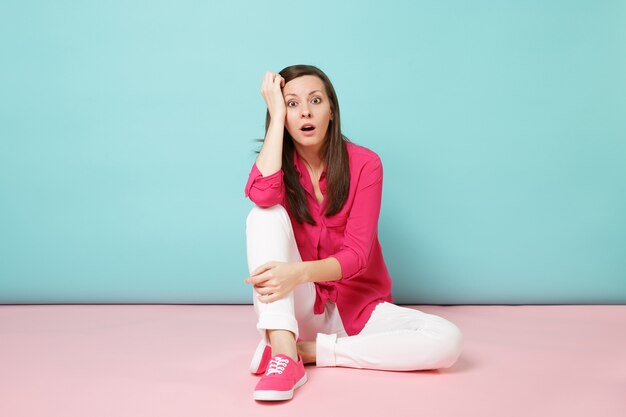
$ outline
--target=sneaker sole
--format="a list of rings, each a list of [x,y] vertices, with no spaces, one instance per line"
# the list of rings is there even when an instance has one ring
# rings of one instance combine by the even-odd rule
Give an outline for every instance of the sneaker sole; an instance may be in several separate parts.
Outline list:
[[[261,340],[258,345],[251,361],[249,368],[250,373],[257,375],[262,374],[266,371],[264,369],[262,370],[259,369],[263,356],[265,349],[267,345],[265,341]]]
[[[286,391],[276,391],[272,390],[254,391],[253,396],[254,400],[265,401],[280,401],[289,400],[293,398],[294,393],[295,389],[299,388],[307,382],[307,377],[306,373],[294,386],[292,390]]]

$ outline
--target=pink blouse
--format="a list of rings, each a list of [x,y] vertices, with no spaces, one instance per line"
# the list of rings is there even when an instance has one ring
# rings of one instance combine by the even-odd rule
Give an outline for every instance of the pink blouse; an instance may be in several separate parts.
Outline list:
[[[314,308],[314,314],[322,314],[328,301],[335,302],[348,336],[358,334],[366,324],[377,304],[384,301],[393,302],[391,292],[391,280],[384,261],[381,246],[378,239],[378,222],[381,205],[383,172],[381,160],[376,153],[362,146],[346,142],[349,159],[350,185],[348,198],[340,211],[331,217],[325,217],[322,213],[323,205],[318,204],[308,171],[298,153],[294,151],[294,164],[307,197],[309,211],[316,224],[298,223],[289,208],[286,196],[282,169],[264,178],[254,163],[245,188],[245,195],[261,208],[280,204],[285,207],[290,216],[298,248],[303,261],[319,260],[334,256],[341,266],[342,277],[339,281],[315,282],[317,296]],[[326,169],[320,175],[319,186],[322,194],[326,196]]]

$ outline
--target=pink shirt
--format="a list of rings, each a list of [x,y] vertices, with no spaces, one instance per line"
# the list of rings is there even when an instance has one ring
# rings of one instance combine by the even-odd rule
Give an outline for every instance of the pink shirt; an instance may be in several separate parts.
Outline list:
[[[383,167],[377,154],[366,148],[346,141],[349,158],[350,185],[348,198],[340,211],[335,216],[325,217],[322,213],[322,206],[317,201],[309,173],[298,153],[294,151],[294,163],[307,197],[309,211],[317,224],[298,223],[291,213],[286,196],[282,170],[264,178],[254,163],[244,192],[257,206],[268,207],[279,204],[285,207],[290,216],[298,248],[303,261],[319,260],[334,256],[341,266],[342,278],[337,281],[315,283],[317,295],[314,310],[314,314],[322,314],[328,301],[335,302],[348,336],[358,334],[364,327],[377,304],[384,301],[392,302],[391,280],[384,261],[381,247],[378,238],[378,223],[382,194]],[[319,186],[322,194],[326,196],[326,169],[320,175]]]

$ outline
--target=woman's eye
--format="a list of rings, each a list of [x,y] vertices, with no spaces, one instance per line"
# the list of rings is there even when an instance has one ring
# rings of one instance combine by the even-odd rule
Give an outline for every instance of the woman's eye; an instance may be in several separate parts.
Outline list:
[[[321,99],[317,97],[314,98],[310,101],[314,104],[319,104],[321,101]]]
[[[297,103],[293,101],[291,101],[287,103],[287,106],[292,107],[294,107]]]

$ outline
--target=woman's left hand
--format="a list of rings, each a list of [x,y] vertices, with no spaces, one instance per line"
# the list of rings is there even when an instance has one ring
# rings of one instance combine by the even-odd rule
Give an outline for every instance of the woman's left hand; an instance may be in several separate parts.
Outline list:
[[[258,300],[264,303],[269,303],[281,299],[294,290],[295,287],[304,281],[304,276],[301,262],[293,263],[278,262],[272,261],[262,265],[253,271],[250,277],[246,278],[245,282],[253,285],[259,295]]]

